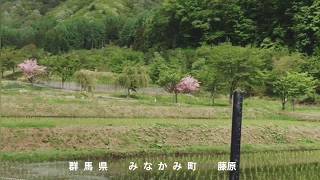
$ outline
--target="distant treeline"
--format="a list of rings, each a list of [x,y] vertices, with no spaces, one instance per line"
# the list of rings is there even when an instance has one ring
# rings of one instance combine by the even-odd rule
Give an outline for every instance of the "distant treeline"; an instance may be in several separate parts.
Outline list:
[[[320,1],[304,0],[285,1],[281,0],[174,0],[120,0],[116,1],[94,0],[39,0],[29,1],[15,0],[11,1],[4,0],[0,2],[0,43],[1,53],[0,58],[2,77],[5,71],[15,72],[16,66],[25,59],[33,58],[37,59],[40,65],[46,66],[49,76],[55,74],[64,82],[76,75],[87,81],[87,70],[109,72],[123,78],[120,82],[129,88],[137,88],[146,86],[150,83],[159,85],[173,92],[176,85],[182,78],[191,75],[200,81],[202,89],[210,93],[213,100],[217,93],[231,94],[235,89],[239,88],[245,91],[247,95],[265,95],[272,96],[277,95],[282,98],[283,108],[286,102],[300,98],[310,102],[315,102],[316,96],[315,92],[320,92],[320,52],[318,47],[320,39]]]
[[[319,20],[320,16],[320,2],[315,0],[292,0],[288,1],[278,0],[186,0],[123,0],[113,1],[91,0],[44,0],[24,1],[18,0],[8,1],[0,0],[1,20],[0,34],[2,47],[11,46],[20,48],[29,44],[34,44],[38,47],[54,53],[64,52],[74,49],[84,49],[101,48],[111,43],[144,51],[191,47],[198,47],[204,44],[216,45],[228,41],[234,45],[244,46],[249,45],[259,47],[284,47],[292,51],[298,51],[309,55],[317,53],[320,36]]]

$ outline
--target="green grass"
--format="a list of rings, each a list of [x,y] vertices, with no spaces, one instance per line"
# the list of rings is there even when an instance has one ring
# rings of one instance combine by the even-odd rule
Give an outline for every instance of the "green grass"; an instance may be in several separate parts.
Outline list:
[[[38,128],[61,127],[97,127],[108,126],[117,127],[121,126],[132,127],[175,127],[179,128],[198,127],[206,127],[210,128],[215,127],[231,127],[231,119],[188,119],[166,118],[0,118],[0,127],[13,128]],[[280,120],[270,119],[243,119],[243,125],[247,127],[266,126],[270,126],[287,127],[291,126],[308,127],[312,127],[320,125],[320,123],[316,122],[309,122],[290,120],[284,119]]]
[[[173,96],[167,93],[153,94],[136,93],[132,98],[127,99],[120,93],[113,94],[103,93],[90,94],[85,97],[78,92],[55,90],[47,88],[38,88],[25,83],[5,82],[2,98],[2,115],[9,116],[0,118],[0,160],[13,161],[45,161],[79,159],[84,159],[88,157],[98,158],[105,157],[127,157],[148,154],[152,155],[181,153],[190,154],[198,153],[213,154],[227,154],[229,150],[231,121],[231,107],[226,96],[222,95],[216,99],[216,105],[212,107],[210,98],[206,94],[186,95],[179,95],[179,104],[173,103]],[[243,110],[242,151],[249,152],[308,150],[320,149],[320,139],[318,135],[320,127],[320,121],[305,121],[304,115],[312,112],[316,118],[320,109],[316,106],[297,105],[297,112],[281,111],[281,105],[277,99],[261,98],[245,98]]]
[[[49,160],[58,160],[76,157],[86,157],[90,153],[94,153],[96,157],[111,155],[120,156],[129,156],[136,153],[146,154],[159,153],[194,153],[198,152],[227,153],[230,135],[231,120],[227,119],[184,119],[152,118],[110,118],[106,119],[90,118],[1,118],[0,123],[0,156],[5,160],[23,160],[34,161],[38,159],[42,161]],[[279,151],[284,150],[319,149],[320,138],[316,135],[320,127],[318,122],[307,122],[291,120],[261,120],[243,120],[242,140],[243,146],[245,152],[265,151],[274,150]],[[73,150],[75,154],[69,153]],[[29,142],[31,137],[32,143]]]
[[[224,97],[220,98],[217,98],[215,103],[214,106],[213,106],[210,98],[208,94],[202,95],[191,95],[179,94],[178,97],[178,103],[182,105],[193,106],[200,106],[219,107],[227,107],[229,106],[228,99]],[[137,93],[133,95],[132,94],[131,98],[138,101],[139,103],[149,105],[165,105],[169,106],[171,105],[175,105],[174,95],[168,93],[164,94],[160,94],[148,95],[140,93]],[[125,98],[127,96],[126,95],[119,93],[115,93],[111,95],[115,97]]]
[[[210,98],[206,94],[190,95],[179,95],[179,104],[174,104],[172,94],[157,94],[157,95],[137,93],[131,98],[127,99],[121,94],[96,93],[85,96],[78,92],[55,90],[47,88],[40,88],[24,83],[10,82],[6,81],[4,87],[3,91],[2,115],[7,116],[26,117],[94,117],[109,118],[113,117],[126,118],[180,118],[184,119],[188,118],[192,119],[196,118],[207,119],[230,119],[231,106],[228,101],[228,97],[222,96],[216,99],[216,105],[212,107]],[[244,104],[244,115],[245,119],[263,119],[286,120],[297,120],[301,117],[285,114],[289,111],[282,112],[279,101],[273,99],[253,98],[246,98]],[[316,114],[316,107],[312,106],[300,106],[296,109],[310,109],[314,108]],[[302,112],[297,110],[297,113]]]
[[[0,152],[0,161],[25,162],[39,162],[71,160],[73,159],[80,160],[90,159],[125,158],[135,157],[136,158],[148,156],[166,156],[179,155],[179,156],[196,154],[215,155],[229,155],[230,151],[229,145],[221,145],[212,147],[204,146],[197,146],[178,148],[154,149],[147,151],[144,150],[140,151],[133,150],[117,151],[110,151],[103,149],[90,149],[76,150],[72,149],[56,150],[44,151],[22,152]],[[258,144],[256,145],[243,145],[241,149],[241,154],[262,153],[269,153],[270,155],[275,152],[283,152],[284,156],[288,152],[313,151],[320,150],[320,144],[298,143],[300,144],[265,145]],[[312,159],[312,156],[308,157]]]

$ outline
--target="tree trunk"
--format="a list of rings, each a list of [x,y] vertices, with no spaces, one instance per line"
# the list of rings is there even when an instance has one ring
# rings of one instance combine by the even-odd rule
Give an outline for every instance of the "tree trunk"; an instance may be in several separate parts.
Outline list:
[[[2,115],[2,78],[0,75],[0,118]],[[0,45],[1,47],[1,43],[0,41]],[[0,63],[0,65],[1,65],[1,64]]]
[[[33,77],[31,77],[26,80],[30,81],[28,82],[31,83],[32,87],[35,80]]]
[[[2,115],[2,76],[0,76],[0,118]],[[0,34],[0,50],[2,49],[2,37]],[[0,61],[0,67],[2,70],[2,64]],[[0,55],[1,55],[1,51],[0,51]]]
[[[234,89],[230,89],[229,96],[229,104],[232,104],[233,90]]]
[[[175,103],[178,103],[178,94],[179,93],[175,92]]]
[[[295,111],[295,99],[293,97],[291,101],[292,101],[292,111]]]
[[[62,78],[61,85],[62,90],[64,87],[65,80],[63,79]]]
[[[282,110],[285,110],[286,101],[284,97],[282,99]]]
[[[215,92],[211,92],[211,93],[212,106],[216,105],[215,104]]]
[[[91,41],[91,49],[93,49],[94,45],[94,41],[92,39]]]
[[[2,116],[2,77],[0,77],[0,118]],[[0,45],[1,46],[1,44]],[[1,42],[0,42],[1,43]]]
[[[130,88],[128,88],[127,91],[127,98],[131,97],[130,96]]]
[[[83,92],[84,91],[84,87],[82,83],[80,83],[80,91]]]
[[[212,106],[215,106],[215,98],[216,97],[212,96]]]

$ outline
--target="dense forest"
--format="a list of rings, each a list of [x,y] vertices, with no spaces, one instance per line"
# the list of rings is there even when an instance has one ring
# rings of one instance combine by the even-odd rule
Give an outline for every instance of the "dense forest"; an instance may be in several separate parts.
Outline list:
[[[129,72],[128,68],[138,68],[145,67],[145,71],[141,69],[135,71],[147,72],[151,83],[166,87],[187,75],[191,75],[200,80],[203,89],[209,92],[214,97],[216,93],[224,93],[228,94],[238,88],[245,90],[248,95],[263,95],[272,96],[278,93],[284,103],[290,98],[307,95],[307,101],[315,101],[314,89],[319,91],[316,81],[320,79],[320,53],[319,49],[320,35],[320,1],[314,0],[267,0],[123,0],[5,0],[0,0],[0,26],[1,70],[3,78],[5,71],[15,71],[17,64],[28,58],[36,58],[40,64],[47,66],[51,73],[61,76],[61,80],[65,81],[77,71],[81,69],[109,72],[118,74]],[[70,73],[65,73],[67,68]]]
[[[297,51],[311,55],[317,53],[319,38],[319,10],[320,2],[311,0],[297,1],[293,0],[289,1],[273,0],[268,1],[256,0],[172,0],[136,0],[132,1],[126,0],[113,1],[109,0],[35,0],[24,1],[19,0],[1,0],[1,47],[13,46],[19,48],[29,44],[34,44],[38,47],[50,52],[57,53],[65,52],[74,49],[88,49],[104,47],[108,44],[116,44],[123,47],[131,47],[136,50],[147,51],[151,49],[162,50],[177,48],[196,47],[206,44],[215,45],[228,41],[234,45],[244,46],[248,45],[259,47],[284,47],[292,51]]]

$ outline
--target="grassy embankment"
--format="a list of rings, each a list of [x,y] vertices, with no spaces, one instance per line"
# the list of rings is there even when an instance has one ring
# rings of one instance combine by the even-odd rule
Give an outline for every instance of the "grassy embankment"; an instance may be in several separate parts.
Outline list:
[[[120,94],[96,94],[86,97],[77,92],[65,91],[31,87],[27,85],[12,83],[5,83],[2,98],[2,115],[7,116],[0,119],[0,160],[48,161],[92,158],[99,158],[108,156],[126,156],[142,154],[191,153],[225,153],[229,151],[231,121],[230,116],[230,107],[226,98],[222,97],[217,99],[217,106],[210,106],[210,99],[202,96],[194,96],[180,95],[180,105],[172,104],[172,96],[167,94],[137,94],[135,98],[128,99],[119,97]],[[280,102],[271,99],[249,98],[245,99],[242,143],[244,152],[320,149],[320,123],[317,119],[320,114],[319,107],[299,105],[294,113],[288,111],[284,112],[280,111]],[[309,114],[313,114],[310,119]]]

